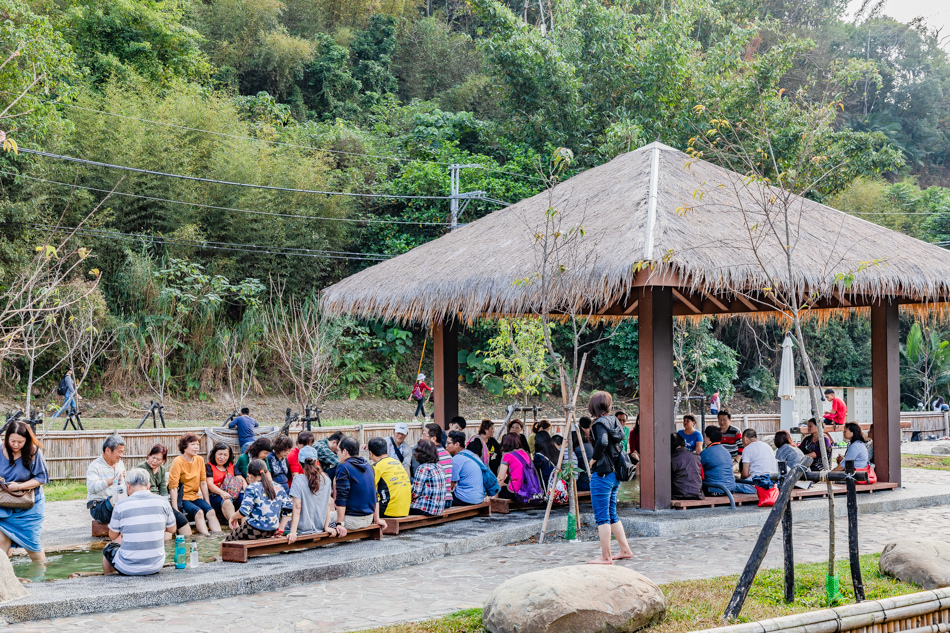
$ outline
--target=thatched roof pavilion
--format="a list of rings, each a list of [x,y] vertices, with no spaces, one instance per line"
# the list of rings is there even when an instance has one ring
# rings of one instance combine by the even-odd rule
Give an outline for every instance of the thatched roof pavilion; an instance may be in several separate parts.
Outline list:
[[[402,255],[370,267],[324,290],[323,305],[330,313],[434,324],[438,422],[443,423],[457,413],[456,335],[461,323],[488,316],[537,314],[540,303],[538,284],[515,283],[537,273],[538,257],[534,244],[549,205],[561,211],[564,226],[584,225],[583,256],[565,272],[555,291],[561,307],[576,306],[606,318],[638,317],[640,326],[641,506],[647,508],[669,508],[669,437],[673,420],[672,317],[743,313],[768,314],[776,309],[765,288],[818,296],[815,309],[838,310],[860,308],[871,312],[876,460],[879,480],[899,482],[899,372],[897,318],[899,304],[917,310],[945,310],[950,296],[950,252],[806,199],[794,198],[791,206],[794,264],[789,277],[783,242],[761,228],[775,217],[762,202],[763,190],[740,175],[656,142],[575,176],[554,188],[553,203],[547,191],[495,212]],[[843,283],[842,275],[854,275],[851,284]]]

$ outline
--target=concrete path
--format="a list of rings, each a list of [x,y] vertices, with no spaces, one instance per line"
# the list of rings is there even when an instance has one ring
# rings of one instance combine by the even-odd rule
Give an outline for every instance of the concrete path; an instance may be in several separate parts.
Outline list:
[[[45,633],[92,631],[160,631],[164,633],[213,632],[235,629],[266,632],[324,632],[346,631],[438,616],[460,609],[480,606],[493,588],[513,575],[585,561],[595,556],[599,545],[589,542],[574,545],[561,542],[556,544],[490,547],[475,553],[459,555],[375,575],[302,585],[258,594],[160,607],[24,623],[10,627],[14,631]],[[760,529],[755,526],[730,530],[630,540],[636,557],[624,563],[659,583],[740,573]],[[942,534],[950,520],[950,506],[937,507],[862,515],[861,553],[879,552],[887,542],[902,534]],[[815,521],[795,523],[796,556],[799,563],[823,561],[827,548],[827,523]],[[774,541],[765,562],[765,567],[781,566],[781,539]],[[840,543],[846,543],[846,522],[838,521]],[[946,476],[928,473],[925,478],[946,483]]]

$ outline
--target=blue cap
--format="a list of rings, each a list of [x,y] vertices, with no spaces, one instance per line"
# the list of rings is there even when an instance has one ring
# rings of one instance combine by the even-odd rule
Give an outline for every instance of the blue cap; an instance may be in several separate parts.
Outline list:
[[[319,456],[317,450],[311,446],[305,446],[301,447],[298,453],[298,461],[302,464],[308,459],[312,460],[317,463],[319,463]]]

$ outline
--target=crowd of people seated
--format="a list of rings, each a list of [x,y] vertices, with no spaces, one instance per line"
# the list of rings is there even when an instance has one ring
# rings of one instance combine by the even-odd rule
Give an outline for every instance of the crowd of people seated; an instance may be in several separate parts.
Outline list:
[[[830,455],[833,442],[830,436],[821,430],[815,418],[808,420],[801,442],[796,445],[787,429],[777,432],[773,439],[774,449],[759,438],[755,429],[750,428],[740,432],[732,423],[730,411],[720,410],[717,417],[717,425],[706,426],[700,446],[706,446],[697,454],[687,446],[687,437],[692,434],[684,415],[685,434],[681,429],[671,437],[672,465],[672,498],[680,500],[702,499],[706,495],[718,496],[725,495],[727,490],[734,494],[757,494],[759,490],[768,490],[773,488],[768,476],[778,472],[778,462],[783,461],[789,469],[798,466],[817,472],[824,470],[823,441]],[[845,461],[853,461],[856,470],[867,470],[871,480],[873,467],[873,446],[857,423],[846,423],[842,427],[844,439],[849,443],[846,453],[836,457],[837,466],[827,470],[844,470]],[[800,482],[802,487],[810,486],[807,482]]]
[[[451,507],[478,505],[493,496],[524,504],[543,503],[553,489],[555,502],[566,501],[567,489],[556,464],[570,462],[578,467],[578,490],[590,491],[605,555],[593,562],[609,564],[611,537],[620,544],[620,558],[630,553],[616,514],[618,454],[628,453],[632,464],[639,462],[640,436],[639,418],[628,432],[626,413],[613,410],[609,394],[600,391],[591,396],[590,414],[579,418],[570,453],[548,420],[537,420],[526,437],[524,423],[513,418],[496,440],[496,423],[483,419],[471,438],[465,434],[466,420],[459,416],[451,420],[447,434],[438,424],[425,424],[420,441],[410,445],[408,424],[395,424],[393,436],[371,438],[365,446],[340,431],[318,441],[310,431],[301,431],[294,442],[288,437],[253,437],[253,419],[242,409],[240,456],[227,443],[215,443],[204,458],[199,436],[187,432],[178,441],[179,454],[168,467],[168,451],[161,443],[153,447],[145,461],[127,473],[122,461],[126,442],[118,435],[109,435],[87,472],[87,506],[94,521],[107,525],[114,542],[104,551],[103,570],[133,575],[155,573],[159,542],[175,534],[190,535],[193,526],[199,534],[220,533],[224,524],[232,529],[226,540],[255,540],[285,534],[290,544],[303,535],[325,533],[334,536],[409,516],[439,516]],[[821,442],[830,448],[831,441],[811,419],[797,447],[786,430],[775,435],[773,447],[759,439],[755,430],[735,428],[729,411],[720,409],[715,423],[698,432],[694,416],[684,416],[684,428],[670,436],[673,499],[701,499],[706,495],[749,493],[772,485],[769,476],[778,470],[777,462],[821,471],[823,465]],[[22,480],[21,489],[36,489],[39,500],[47,477],[40,444],[25,425],[11,423],[4,438],[4,462],[22,464],[23,473],[11,471],[8,483]],[[842,427],[850,447],[837,459],[839,471],[847,459],[858,469],[870,468],[874,450],[857,423]],[[0,533],[17,535],[16,542],[28,544],[37,511],[0,517]],[[147,513],[140,529],[133,518]],[[37,533],[36,556],[42,556]]]

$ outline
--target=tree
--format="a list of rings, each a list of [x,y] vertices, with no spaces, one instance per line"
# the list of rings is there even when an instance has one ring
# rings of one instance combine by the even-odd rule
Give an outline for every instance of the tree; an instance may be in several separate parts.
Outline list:
[[[502,319],[498,321],[499,334],[488,341],[489,352],[485,353],[487,363],[502,371],[502,376],[505,386],[504,393],[522,400],[523,404],[527,406],[529,396],[536,395],[549,388],[551,381],[550,371],[552,364],[540,320],[531,318],[521,319]]]
[[[219,333],[226,371],[228,391],[235,411],[240,409],[245,399],[253,388],[257,387],[255,372],[256,365],[263,351],[256,316],[248,311],[241,323]]]
[[[927,323],[922,327],[919,322],[915,322],[906,336],[905,343],[900,346],[902,365],[902,373],[909,374],[907,382],[913,390],[912,395],[917,403],[922,403],[928,408],[939,387],[950,383],[950,343],[943,338],[944,332],[933,323]]]
[[[319,298],[312,296],[303,299],[285,294],[281,285],[272,284],[270,301],[262,308],[263,341],[275,360],[281,377],[293,386],[293,400],[302,412],[311,404],[319,405],[335,385],[340,374],[334,370],[334,355],[342,328],[319,310]]]
[[[57,322],[58,338],[65,348],[64,358],[68,361],[68,365],[74,369],[74,377],[77,389],[81,387],[97,361],[111,349],[122,326],[117,325],[111,317],[101,293],[97,287],[95,292],[89,292],[82,299],[65,310]]]
[[[873,65],[854,62],[843,65],[828,77],[817,77],[786,99],[784,90],[765,80],[760,83],[743,118],[732,120],[720,103],[711,108],[700,105],[696,110],[708,112],[708,119],[690,143],[690,153],[695,159],[707,158],[744,175],[711,184],[693,195],[700,201],[711,190],[720,188],[735,194],[728,197],[729,212],[740,214],[750,251],[757,264],[757,273],[764,281],[761,290],[790,326],[808,383],[814,417],[821,419],[820,394],[801,323],[820,300],[847,289],[862,271],[881,262],[864,262],[854,271],[845,264],[850,247],[846,236],[833,236],[833,245],[823,260],[807,259],[799,245],[804,229],[802,209],[805,196],[815,197],[839,190],[863,170],[883,169],[900,163],[900,157],[878,137],[835,131],[836,111],[842,105],[836,89],[874,72]],[[829,480],[829,544],[828,577],[835,577],[834,494]],[[850,147],[863,144],[871,149],[861,165],[850,156]],[[815,277],[814,267],[820,267],[818,287],[802,282],[805,277]],[[831,464],[829,449],[821,442],[824,464]],[[741,288],[735,292],[751,294]]]
[[[708,395],[719,389],[723,398],[728,399],[734,392],[733,383],[737,377],[738,365],[736,352],[710,335],[708,320],[704,319],[697,324],[684,320],[675,320],[674,325],[674,340],[673,349],[675,382],[682,391],[689,407],[689,399],[697,388]]]

